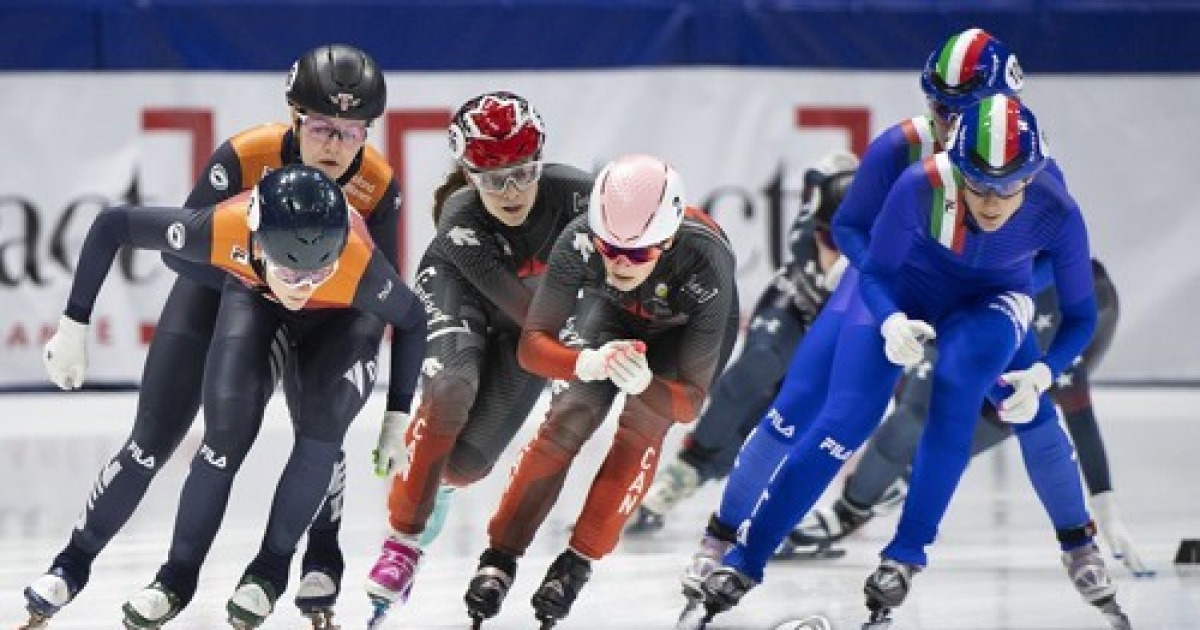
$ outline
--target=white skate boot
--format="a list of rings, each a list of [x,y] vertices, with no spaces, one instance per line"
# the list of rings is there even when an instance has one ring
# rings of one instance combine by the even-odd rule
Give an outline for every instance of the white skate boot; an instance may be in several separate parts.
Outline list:
[[[180,597],[159,582],[155,582],[131,596],[122,607],[124,618],[124,627],[128,630],[156,630],[175,617],[183,609]]]
[[[1130,630],[1130,621],[1116,601],[1116,587],[1109,575],[1100,552],[1093,542],[1062,553],[1062,562],[1074,587],[1086,601],[1100,610],[1115,630]]]
[[[74,580],[59,567],[53,567],[50,571],[37,578],[23,590],[26,601],[26,609],[30,616],[29,620],[23,625],[18,627],[18,630],[32,630],[46,628],[51,617],[73,600],[79,590]]]
[[[310,620],[313,630],[338,630],[338,626],[333,621],[333,605],[339,592],[338,583],[331,571],[315,568],[310,570],[303,575],[295,597],[295,601],[302,614]]]
[[[231,627],[237,630],[247,630],[259,627],[273,611],[278,595],[274,586],[266,580],[253,575],[246,574],[242,577],[237,588],[227,603],[226,609],[229,616],[228,620]]]

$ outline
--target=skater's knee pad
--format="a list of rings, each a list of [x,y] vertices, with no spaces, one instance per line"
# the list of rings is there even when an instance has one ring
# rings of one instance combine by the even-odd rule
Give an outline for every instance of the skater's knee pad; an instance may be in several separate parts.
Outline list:
[[[607,409],[598,409],[581,401],[565,401],[552,408],[546,420],[538,430],[537,442],[542,449],[559,451],[563,456],[572,457],[577,454],[602,419]]]
[[[459,442],[454,447],[450,454],[444,474],[444,482],[457,487],[464,487],[472,484],[486,477],[492,469],[495,462],[489,458],[479,449],[467,443]]]
[[[427,408],[429,428],[435,432],[457,434],[465,424],[476,395],[478,385],[477,380],[455,372],[443,371],[435,378],[426,380],[423,385],[422,396],[422,406]]]

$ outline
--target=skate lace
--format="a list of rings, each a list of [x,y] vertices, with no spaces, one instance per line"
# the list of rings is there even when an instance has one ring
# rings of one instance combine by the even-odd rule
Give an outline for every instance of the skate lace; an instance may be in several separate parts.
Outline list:
[[[386,586],[393,590],[402,590],[411,582],[419,560],[419,551],[397,541],[392,544],[385,545],[382,553],[372,572],[372,577],[381,583],[386,581]]]
[[[683,576],[684,582],[697,586],[712,573],[715,568],[720,565],[721,560],[732,544],[709,535],[705,535],[701,540],[699,548],[692,556],[691,561],[685,569]]]
[[[1064,552],[1063,559],[1068,575],[1077,591],[1087,600],[1093,602],[1115,594],[1115,589],[1102,558],[1097,548],[1090,545],[1081,548]]]

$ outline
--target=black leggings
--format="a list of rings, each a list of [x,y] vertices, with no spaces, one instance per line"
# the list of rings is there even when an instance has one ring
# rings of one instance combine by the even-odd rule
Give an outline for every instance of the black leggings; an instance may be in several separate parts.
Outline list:
[[[298,540],[320,506],[328,488],[346,430],[371,393],[377,371],[376,358],[385,323],[373,315],[347,309],[291,312],[232,282],[226,284],[204,374],[205,434],[182,491],[169,558],[160,570],[157,578],[187,602],[194,593],[199,569],[215,537],[226,508],[233,479],[259,432],[265,407],[276,385],[272,367],[272,345],[278,331],[284,329],[290,345],[283,387],[297,438],[279,482],[261,551],[248,570],[274,583],[280,593],[286,588],[287,566]]]

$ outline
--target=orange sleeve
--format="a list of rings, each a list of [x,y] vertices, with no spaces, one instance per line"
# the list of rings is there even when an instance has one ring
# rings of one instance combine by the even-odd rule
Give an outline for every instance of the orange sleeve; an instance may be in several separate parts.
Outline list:
[[[518,348],[518,359],[521,366],[527,371],[550,379],[571,380],[575,379],[575,364],[579,355],[579,351],[563,345],[551,334],[544,331],[526,330],[522,332]]]

